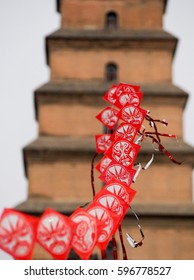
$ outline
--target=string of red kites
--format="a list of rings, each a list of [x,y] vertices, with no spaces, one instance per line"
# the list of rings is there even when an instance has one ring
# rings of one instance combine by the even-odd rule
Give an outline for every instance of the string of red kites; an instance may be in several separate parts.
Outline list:
[[[34,247],[36,242],[40,244],[54,259],[63,260],[67,259],[71,249],[75,251],[81,259],[89,259],[96,246],[101,250],[102,259],[106,259],[106,249],[110,241],[112,240],[114,259],[117,259],[117,255],[115,234],[118,229],[120,238],[123,255],[123,259],[127,259],[127,256],[123,240],[121,225],[123,219],[128,210],[136,192],[131,186],[135,181],[139,172],[142,168],[140,163],[135,163],[136,158],[140,150],[142,141],[146,138],[150,138],[152,142],[158,146],[158,150],[166,154],[172,162],[179,164],[165,148],[161,143],[161,136],[176,138],[174,134],[165,134],[159,133],[157,128],[156,123],[167,125],[166,121],[156,120],[152,119],[148,111],[139,107],[143,94],[140,90],[140,86],[121,83],[111,87],[102,98],[110,104],[95,117],[106,127],[106,133],[95,136],[96,148],[96,153],[92,159],[91,180],[93,192],[93,198],[92,202],[88,204],[86,208],[79,207],[68,217],[52,209],[47,208],[42,215],[38,218],[22,213],[13,209],[5,209],[0,218],[0,249],[11,255],[14,259],[21,260],[31,259],[33,254]],[[103,181],[104,185],[99,192],[95,195],[93,167],[94,169],[94,160],[98,154],[102,154],[101,160],[97,163],[96,168],[100,174],[99,178]],[[130,244],[134,247],[142,246],[142,242],[137,243],[128,234],[127,238]],[[152,131],[148,132],[142,124],[146,119]],[[145,238],[138,221],[138,226],[142,235],[142,240]],[[144,168],[145,170],[151,163],[153,156],[151,160]],[[133,212],[138,220],[137,215]]]

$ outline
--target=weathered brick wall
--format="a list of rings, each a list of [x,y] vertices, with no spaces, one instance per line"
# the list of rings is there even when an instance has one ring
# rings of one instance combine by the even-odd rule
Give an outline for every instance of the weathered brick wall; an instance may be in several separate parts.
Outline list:
[[[75,49],[77,50],[69,49],[51,50],[50,54],[51,80],[54,81],[70,80],[76,79],[82,81],[91,80],[104,81],[105,77],[105,67],[107,63],[113,62],[118,65],[118,77],[119,81],[144,83],[145,82],[149,83],[164,82],[170,82],[171,78],[171,71],[172,55],[169,50],[142,50],[142,47],[137,47],[137,49],[117,49],[119,50],[104,49],[90,50],[90,48],[83,50]]]
[[[112,11],[116,11],[118,15],[118,19],[119,27],[123,29],[154,29],[154,30],[162,28],[162,21],[164,2],[163,0],[130,0],[126,1],[120,0],[100,0],[102,1],[94,0],[81,0],[83,1],[75,0],[62,0],[61,2],[60,9],[62,17],[62,24],[61,22],[63,28],[82,29],[103,29],[105,24],[105,16],[107,12]]]

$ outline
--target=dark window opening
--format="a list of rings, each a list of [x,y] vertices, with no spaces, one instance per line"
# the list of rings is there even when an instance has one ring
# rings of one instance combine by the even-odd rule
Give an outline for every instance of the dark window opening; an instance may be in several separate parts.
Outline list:
[[[114,63],[108,63],[106,66],[106,74],[105,72],[106,77],[105,77],[107,82],[116,81],[117,81],[118,72],[118,68],[116,64]]]
[[[105,23],[105,27],[109,29],[114,29],[118,28],[118,16],[115,12],[111,11],[110,13],[109,11],[106,15]]]

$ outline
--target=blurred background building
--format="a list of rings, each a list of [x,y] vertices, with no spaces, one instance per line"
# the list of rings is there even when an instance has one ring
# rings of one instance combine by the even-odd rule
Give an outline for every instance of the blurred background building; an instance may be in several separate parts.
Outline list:
[[[25,170],[28,181],[28,199],[16,207],[21,211],[38,216],[43,212],[46,207],[51,207],[67,215],[73,212],[77,206],[81,205],[91,200],[92,194],[90,186],[90,167],[92,157],[95,151],[94,134],[101,134],[103,129],[100,123],[95,119],[95,115],[105,106],[102,96],[113,83],[123,82],[141,85],[141,89],[144,93],[142,107],[151,111],[151,116],[158,119],[167,119],[169,123],[168,127],[159,126],[160,132],[177,134],[180,142],[164,139],[163,144],[173,155],[177,160],[185,162],[180,166],[173,164],[167,156],[155,152],[149,141],[143,144],[138,160],[144,163],[148,161],[152,153],[155,153],[155,159],[150,169],[141,173],[133,187],[137,192],[133,205],[140,218],[146,238],[145,243],[141,248],[133,249],[125,242],[129,259],[192,259],[194,252],[194,208],[192,200],[192,185],[193,149],[183,141],[183,115],[188,96],[186,92],[174,86],[172,82],[172,66],[173,58],[177,45],[177,39],[169,33],[163,31],[162,20],[167,1],[161,0],[58,0],[57,9],[61,16],[61,25],[59,29],[46,37],[46,55],[51,74],[49,82],[34,91],[34,107],[39,129],[37,139],[23,149]],[[123,223],[124,236],[127,231],[136,238],[140,238],[134,218],[129,212]],[[38,245],[34,255],[34,259],[50,258]],[[101,181],[96,178],[99,174],[95,173],[96,190],[101,189]]]

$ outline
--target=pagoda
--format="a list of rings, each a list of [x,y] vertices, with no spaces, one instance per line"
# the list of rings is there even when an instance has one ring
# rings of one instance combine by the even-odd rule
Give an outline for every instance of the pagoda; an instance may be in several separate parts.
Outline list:
[[[163,0],[57,0],[57,9],[61,16],[61,28],[46,37],[46,54],[47,62],[50,68],[50,80],[34,92],[34,102],[37,121],[39,125],[39,134],[37,138],[23,149],[25,170],[28,181],[28,199],[15,208],[31,215],[40,216],[46,208],[50,207],[66,215],[70,215],[77,207],[91,201],[92,195],[90,176],[92,158],[95,152],[95,140],[94,135],[103,133],[103,127],[95,118],[105,105],[102,97],[112,84],[122,82],[140,85],[144,94],[143,98],[142,107],[150,110],[152,118],[166,119],[170,125],[166,127],[158,123],[160,132],[176,134],[179,140],[162,139],[164,147],[179,161],[183,161],[182,165],[177,165],[171,162],[167,156],[156,151],[149,140],[143,143],[138,159],[144,165],[154,152],[154,162],[148,170],[142,171],[133,187],[137,192],[132,205],[139,217],[145,236],[144,246],[134,249],[128,243],[124,233],[129,232],[136,240],[140,238],[134,217],[129,210],[122,224],[124,241],[129,259],[193,259],[194,253],[194,207],[192,199],[192,171],[194,160],[194,149],[183,142],[183,114],[188,95],[183,91],[172,84],[172,63],[177,44],[177,39],[163,30],[162,25],[162,20],[167,1]],[[34,254],[34,259],[47,259],[52,258],[37,244]],[[95,186],[97,192],[102,187],[102,183],[98,178],[99,174],[95,170]],[[119,239],[117,239],[119,258],[122,258]]]

